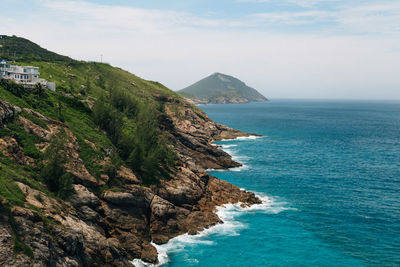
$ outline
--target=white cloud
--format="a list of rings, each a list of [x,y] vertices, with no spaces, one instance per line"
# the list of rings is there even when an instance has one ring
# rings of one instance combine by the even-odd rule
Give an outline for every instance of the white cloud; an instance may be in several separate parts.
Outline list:
[[[249,3],[276,3],[282,5],[288,5],[288,4],[292,5],[296,5],[302,7],[308,7],[308,8],[318,5],[316,4],[331,3],[340,2],[340,0],[236,0],[236,2]]]
[[[253,14],[251,17],[259,19],[259,23],[294,25],[306,24],[313,25],[320,30],[332,30],[339,31],[343,34],[361,34],[370,33],[387,34],[400,33],[400,3],[387,3],[385,4],[373,4],[353,6],[342,6],[334,11],[320,10],[316,10],[289,12],[274,12]],[[323,23],[329,23],[322,27]]]
[[[257,19],[261,22],[258,23],[266,22],[268,23],[293,25],[306,24],[311,24],[319,22],[323,20],[324,21],[332,19],[332,13],[325,11],[305,11],[301,12],[280,12],[260,13],[254,14],[250,16]]]
[[[115,30],[128,31],[139,31],[147,33],[158,33],[192,27],[234,27],[249,26],[247,22],[228,20],[203,18],[189,13],[163,10],[137,8],[125,6],[120,6],[102,5],[80,1],[47,1],[43,3],[44,6],[57,12],[60,12],[70,16],[78,16],[86,22],[107,27],[111,27]]]
[[[145,78],[159,81],[174,89],[180,89],[199,79],[216,71],[234,75],[263,92],[268,97],[284,97],[389,98],[400,98],[400,76],[396,73],[400,67],[400,57],[399,36],[393,34],[393,29],[385,28],[389,24],[395,25],[396,9],[390,11],[388,5],[382,5],[375,9],[371,6],[342,10],[337,13],[324,13],[325,11],[312,11],[303,14],[290,12],[259,15],[247,17],[237,21],[204,18],[193,14],[181,12],[143,9],[121,6],[111,6],[94,4],[83,2],[48,1],[43,2],[46,12],[18,18],[18,23],[0,23],[0,32],[7,34],[14,34],[28,38],[51,50],[80,59],[91,60],[99,60],[102,53],[105,60]],[[281,34],[271,33],[265,25],[266,21],[277,23],[306,20],[317,21],[325,16],[334,17],[341,27],[351,27],[351,32],[346,29],[345,34],[334,33],[312,34],[303,32]],[[364,23],[386,31],[378,35],[355,35],[350,32],[360,33],[364,31]],[[378,19],[372,14],[374,10],[385,10],[389,19]]]

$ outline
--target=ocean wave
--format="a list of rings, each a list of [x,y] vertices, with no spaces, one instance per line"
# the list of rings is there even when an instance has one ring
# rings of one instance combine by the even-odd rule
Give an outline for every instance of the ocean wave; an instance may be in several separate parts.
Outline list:
[[[261,138],[263,138],[266,136],[261,136],[251,135],[249,136],[241,136],[231,139],[223,139],[219,141],[224,142],[229,141],[240,140],[253,140]]]
[[[161,266],[169,262],[169,254],[183,251],[186,247],[195,246],[199,244],[208,245],[212,245],[215,243],[210,238],[211,235],[236,236],[240,235],[240,231],[248,226],[237,219],[247,213],[257,213],[276,214],[289,209],[286,202],[278,201],[274,198],[260,193],[255,194],[263,202],[260,204],[256,204],[249,207],[241,207],[241,203],[231,204],[227,204],[217,207],[216,215],[224,222],[206,229],[195,235],[184,234],[176,237],[168,241],[168,243],[162,245],[152,244],[157,250],[159,263],[156,265],[144,262],[139,259],[136,259],[131,262],[136,266],[141,267],[150,267]],[[198,261],[195,259],[187,259],[191,261]]]
[[[207,169],[206,172],[221,172],[225,171],[226,173],[226,171],[231,172],[238,172],[249,169],[250,167],[251,166],[242,163],[241,162],[242,166],[229,168],[230,169]]]
[[[221,148],[224,149],[230,148],[233,147],[237,147],[237,145],[235,144],[231,144],[229,145],[221,145]],[[215,145],[214,143],[213,145]]]
[[[258,139],[263,137],[264,136],[259,136],[251,135],[249,136],[241,136],[236,138],[235,140],[253,140]]]

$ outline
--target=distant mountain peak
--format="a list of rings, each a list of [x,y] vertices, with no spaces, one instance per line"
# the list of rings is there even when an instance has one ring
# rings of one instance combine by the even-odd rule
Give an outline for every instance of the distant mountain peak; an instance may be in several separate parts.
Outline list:
[[[268,99],[266,98],[253,88],[248,86],[243,82],[236,78],[228,75],[216,72],[209,76],[177,92],[178,93],[198,104],[207,103],[237,103],[260,102],[268,101]]]

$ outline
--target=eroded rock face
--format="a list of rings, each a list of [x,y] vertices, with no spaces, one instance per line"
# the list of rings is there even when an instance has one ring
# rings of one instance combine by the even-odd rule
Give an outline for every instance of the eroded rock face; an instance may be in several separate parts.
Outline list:
[[[38,136],[38,137],[47,141],[50,141],[51,138],[54,134],[54,132],[52,132],[41,127],[29,120],[21,116],[18,119],[17,123],[23,127],[27,133],[29,133]]]
[[[104,185],[106,183],[102,180],[98,180],[91,174],[89,172],[86,168],[83,161],[80,157],[78,151],[79,153],[79,145],[77,139],[73,133],[69,130],[65,129],[68,138],[68,142],[64,146],[65,152],[67,155],[67,161],[65,165],[66,170],[74,175],[78,181],[82,184],[86,186],[93,187]]]
[[[102,199],[110,203],[121,206],[132,206],[137,205],[138,201],[139,202],[131,193],[121,192],[105,191],[102,195]]]
[[[73,185],[73,186],[75,193],[67,199],[74,207],[78,207],[85,206],[92,207],[94,208],[99,206],[100,205],[100,201],[98,197],[91,192],[85,187],[84,186],[79,184],[78,184]]]
[[[141,180],[133,173],[131,169],[127,168],[126,167],[121,165],[120,169],[117,171],[116,176],[118,178],[120,178],[124,180],[128,183],[136,184],[140,184],[141,182]]]
[[[176,142],[177,149],[181,155],[188,158],[196,164],[204,169],[221,169],[241,166],[241,164],[233,161],[229,154],[212,145],[212,140],[233,139],[242,136],[249,136],[250,134],[239,131],[211,121],[206,114],[199,110],[194,109],[188,106],[177,111],[173,111],[167,106],[166,111],[172,121],[173,126],[171,132]]]
[[[0,100],[0,126],[1,126],[6,123],[13,120],[15,116],[21,112],[21,110],[20,108],[9,103],[5,101]]]
[[[22,165],[31,166],[35,165],[34,164],[34,159],[30,157],[25,155],[22,148],[20,147],[18,143],[14,138],[7,136],[6,137],[0,138],[0,152],[5,156],[11,158],[18,163]]]
[[[26,197],[26,203],[40,210],[40,214],[26,207],[14,207],[12,213],[16,221],[24,243],[31,247],[34,253],[34,258],[30,259],[20,254],[5,263],[10,265],[29,266],[36,264],[42,266],[132,266],[129,261],[138,258],[151,263],[157,263],[157,251],[151,243],[162,244],[183,233],[195,234],[204,229],[222,222],[215,213],[216,206],[228,203],[241,203],[248,205],[260,203],[259,199],[252,193],[241,190],[237,187],[207,174],[205,169],[235,167],[241,165],[232,160],[230,156],[213,145],[211,141],[249,135],[212,122],[204,113],[183,103],[183,108],[179,109],[179,116],[169,109],[167,105],[182,101],[171,97],[160,99],[167,103],[166,109],[169,116],[165,115],[163,128],[169,133],[176,150],[178,159],[177,168],[172,171],[170,179],[161,181],[159,185],[148,187],[141,186],[141,181],[132,170],[123,166],[116,172],[116,177],[124,183],[117,188],[107,189],[97,196],[93,193],[111,179],[106,175],[97,179],[89,173],[79,155],[79,145],[75,136],[66,126],[31,110],[24,110],[48,123],[49,131],[22,117],[17,121],[28,132],[36,135],[46,141],[40,144],[40,149],[45,150],[49,141],[61,128],[68,134],[65,150],[68,159],[65,165],[67,170],[76,176],[75,193],[64,201],[54,199],[22,183],[17,184]],[[0,217],[0,257],[3,249],[9,254],[11,244],[10,237],[14,235]],[[111,160],[107,157],[98,164],[104,166]],[[8,145],[3,147],[0,138],[0,149],[8,149]],[[96,151],[96,144],[88,143]],[[51,225],[44,218],[51,220]]]

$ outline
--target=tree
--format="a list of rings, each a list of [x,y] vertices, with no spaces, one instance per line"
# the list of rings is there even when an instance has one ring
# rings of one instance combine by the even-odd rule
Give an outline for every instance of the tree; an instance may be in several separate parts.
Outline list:
[[[46,95],[46,91],[44,87],[43,88],[42,84],[38,83],[37,82],[32,90],[32,93],[40,96],[44,96]]]
[[[50,145],[46,151],[45,159],[46,163],[41,171],[41,175],[49,190],[57,194],[59,197],[64,198],[68,196],[73,193],[73,175],[67,172],[64,166],[67,159],[64,148],[64,143],[65,145],[67,139],[65,131],[61,131],[59,134],[53,137],[52,141]]]

